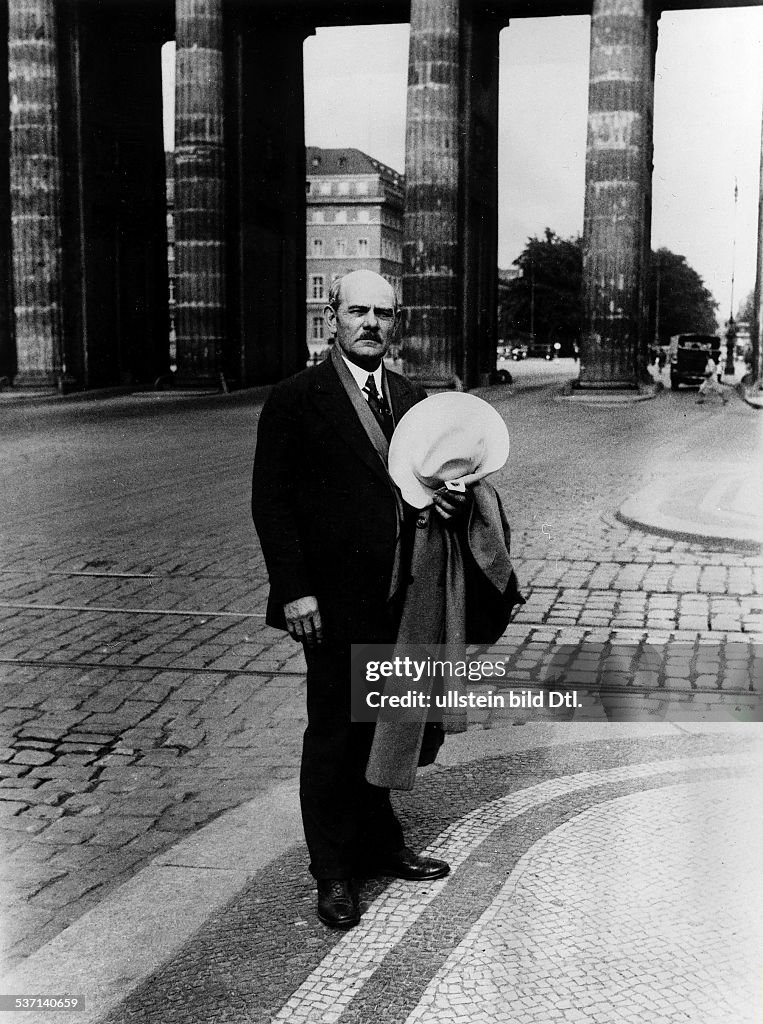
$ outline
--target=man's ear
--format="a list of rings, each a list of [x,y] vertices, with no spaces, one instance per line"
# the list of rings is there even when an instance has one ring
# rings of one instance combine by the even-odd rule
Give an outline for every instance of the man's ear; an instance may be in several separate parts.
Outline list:
[[[327,304],[324,308],[323,315],[330,335],[335,336],[337,329],[336,312],[332,305]]]

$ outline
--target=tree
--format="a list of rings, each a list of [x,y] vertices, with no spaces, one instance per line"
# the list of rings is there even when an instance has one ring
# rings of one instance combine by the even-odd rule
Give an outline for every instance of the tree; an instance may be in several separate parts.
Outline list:
[[[522,271],[521,276],[508,283],[499,313],[504,339],[512,333],[534,334],[536,341],[543,343],[561,342],[563,354],[571,354],[572,343],[578,340],[585,327],[582,272],[582,238],[563,239],[547,227],[542,238],[529,238],[524,250],[514,262]],[[687,262],[685,257],[662,248],[652,254],[647,280],[648,317],[645,338],[647,344],[653,344],[658,307],[657,296],[659,278],[659,344],[668,344],[672,335],[686,332],[713,333],[717,331],[716,311],[718,306],[700,276]]]
[[[582,295],[582,242],[580,238],[563,239],[547,227],[543,238],[533,237],[529,239],[523,252],[513,263],[521,269],[521,276],[509,282],[500,315],[504,337],[512,331],[535,335],[537,342],[553,344],[558,341],[562,346],[562,354],[571,354],[573,341],[578,341],[584,322]]]
[[[647,338],[650,344],[655,337],[656,320],[659,315],[659,344],[668,345],[671,336],[680,333],[716,333],[718,326],[716,314],[719,305],[705,286],[702,278],[687,262],[684,256],[676,254],[665,248],[661,248],[652,254],[648,283],[649,315],[647,329]],[[659,280],[659,304],[657,298]]]

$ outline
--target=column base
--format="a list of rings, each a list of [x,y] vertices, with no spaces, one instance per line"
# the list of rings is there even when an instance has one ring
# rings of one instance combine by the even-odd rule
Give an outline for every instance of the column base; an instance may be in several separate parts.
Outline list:
[[[73,377],[66,374],[62,375],[51,372],[27,371],[29,372],[20,371],[12,378],[12,385],[13,389],[35,390],[62,394],[81,389],[81,384]]]
[[[581,391],[586,390],[602,391],[606,390],[613,391],[637,390],[641,386],[636,381],[624,379],[620,381],[604,380],[592,380],[590,381],[577,379],[569,384],[573,389]]]
[[[654,398],[665,388],[661,382],[653,382],[637,384],[625,382],[619,383],[615,382],[589,383],[583,384],[579,381],[571,381],[562,388],[557,397],[561,399],[584,404],[629,404]]]
[[[211,392],[219,392],[228,393],[231,389],[222,372],[215,374],[188,375],[179,373],[165,375],[159,378],[156,385],[157,390],[203,390]]]
[[[410,374],[405,374],[407,379],[419,385],[428,391],[465,391],[463,384],[458,377],[447,379]]]

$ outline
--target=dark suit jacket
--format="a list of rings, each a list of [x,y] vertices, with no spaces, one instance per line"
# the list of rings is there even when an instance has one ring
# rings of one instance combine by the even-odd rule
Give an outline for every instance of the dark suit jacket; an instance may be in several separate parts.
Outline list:
[[[253,481],[252,509],[271,583],[266,622],[285,629],[282,604],[301,596],[316,595],[327,639],[336,644],[390,642],[395,638],[387,601],[393,562],[396,531],[395,498],[387,472],[360,422],[330,359],[276,385],[265,403],[259,422]],[[425,391],[400,375],[386,371],[395,423],[413,405],[427,396]]]

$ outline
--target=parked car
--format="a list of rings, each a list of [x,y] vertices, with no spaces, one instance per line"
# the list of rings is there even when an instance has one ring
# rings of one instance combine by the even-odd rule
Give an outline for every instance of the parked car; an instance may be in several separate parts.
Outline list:
[[[543,358],[550,361],[553,357],[553,347],[551,344],[543,343],[534,343],[528,346],[528,356],[538,358]]]
[[[512,359],[516,361],[526,359],[528,354],[528,346],[524,344],[519,344],[510,349],[510,354]]]
[[[721,339],[716,335],[693,333],[671,336],[669,352],[671,389],[676,391],[681,384],[700,385],[705,377],[705,368],[709,356],[720,365],[721,351]]]

